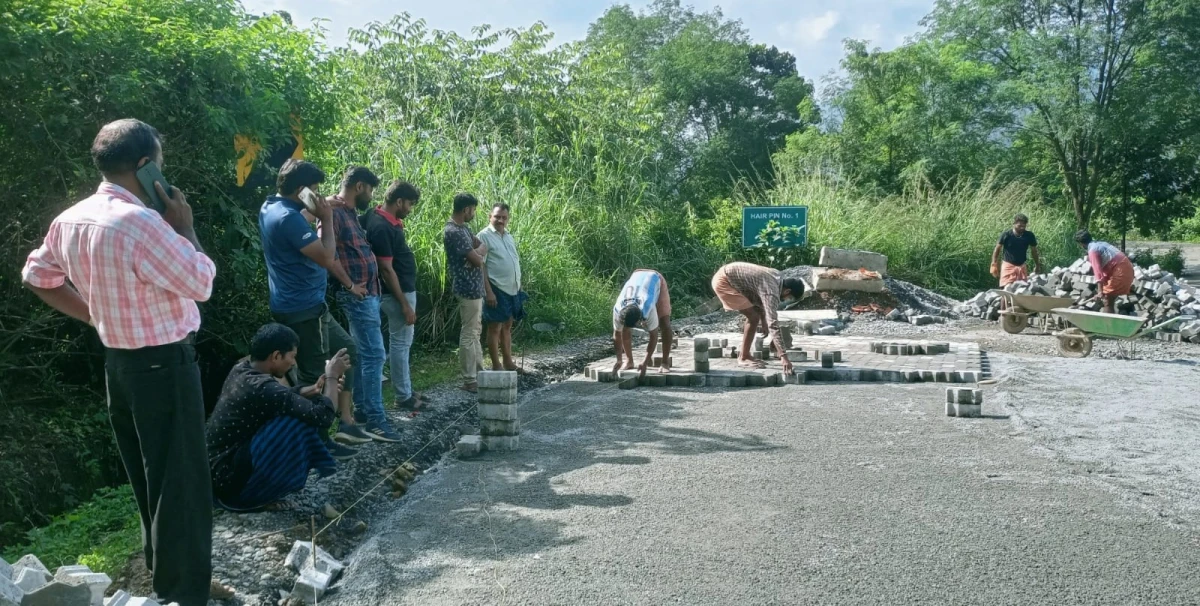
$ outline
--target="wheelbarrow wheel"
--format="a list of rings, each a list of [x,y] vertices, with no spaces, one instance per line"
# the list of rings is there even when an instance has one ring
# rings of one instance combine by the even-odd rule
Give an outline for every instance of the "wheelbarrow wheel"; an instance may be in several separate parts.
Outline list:
[[[1065,357],[1074,358],[1084,358],[1091,354],[1092,348],[1092,342],[1090,338],[1077,329],[1069,329],[1058,336],[1058,347],[1059,353]]]
[[[1006,333],[1013,334],[1019,334],[1024,331],[1028,324],[1028,314],[1010,311],[1006,311],[1001,314],[1000,320],[1002,328]]]

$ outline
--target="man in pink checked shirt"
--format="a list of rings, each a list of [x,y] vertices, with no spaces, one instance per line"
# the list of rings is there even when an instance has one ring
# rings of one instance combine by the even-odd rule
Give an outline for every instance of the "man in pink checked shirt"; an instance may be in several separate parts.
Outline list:
[[[149,161],[162,165],[161,137],[153,127],[129,118],[104,125],[94,140],[90,154],[103,179],[96,193],[64,211],[52,222],[42,245],[30,254],[22,273],[23,283],[52,308],[96,328],[106,349],[106,372],[110,420],[141,516],[144,553],[158,600],[188,606],[203,606],[229,589],[211,584],[212,497],[205,439],[205,413],[193,340],[201,320],[196,302],[209,299],[216,267],[203,251],[195,234],[191,209],[180,189],[155,186],[166,207],[162,216],[145,205],[150,198],[134,174]]]

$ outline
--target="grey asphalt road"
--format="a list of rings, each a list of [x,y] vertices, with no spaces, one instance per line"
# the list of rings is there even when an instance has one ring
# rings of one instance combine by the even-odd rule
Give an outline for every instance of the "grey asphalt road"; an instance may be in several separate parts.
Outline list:
[[[752,390],[616,390],[610,385],[568,381],[523,396],[522,450],[466,462],[450,459],[420,480],[354,556],[338,591],[320,602],[331,606],[507,604],[1191,604],[1200,601],[1200,528],[1187,510],[1200,502],[1195,468],[1180,470],[1163,496],[1160,476],[1195,462],[1200,415],[1194,367],[1162,363],[1030,358],[997,357],[996,366],[1009,377],[987,390],[983,419],[946,418],[943,385],[804,385]],[[1148,373],[1179,384],[1159,399],[1148,381],[1127,385],[1125,398],[1089,416],[1088,402],[1123,388],[1114,371]],[[1178,408],[1177,415],[1132,412],[1136,407]],[[1145,456],[1127,458],[1133,440]]]

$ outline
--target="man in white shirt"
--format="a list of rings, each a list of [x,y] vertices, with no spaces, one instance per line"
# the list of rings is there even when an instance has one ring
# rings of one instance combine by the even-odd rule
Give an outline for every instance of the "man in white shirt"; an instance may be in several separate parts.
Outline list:
[[[485,305],[482,313],[484,321],[488,323],[487,335],[489,352],[493,370],[518,370],[512,358],[511,331],[514,321],[521,321],[525,315],[523,306],[527,296],[521,289],[521,274],[520,261],[515,241],[507,229],[510,217],[510,207],[503,203],[496,203],[492,208],[489,226],[477,234],[478,239],[487,246],[484,268]]]
[[[649,333],[649,341],[644,361],[637,368],[643,376],[651,361],[656,346],[660,327],[663,341],[662,363],[659,372],[670,373],[670,354],[672,343],[672,332],[670,324],[671,308],[670,296],[665,278],[658,271],[642,269],[634,272],[623,287],[613,308],[614,346],[618,357],[613,371],[634,369],[634,361],[632,349],[632,328],[641,324]]]

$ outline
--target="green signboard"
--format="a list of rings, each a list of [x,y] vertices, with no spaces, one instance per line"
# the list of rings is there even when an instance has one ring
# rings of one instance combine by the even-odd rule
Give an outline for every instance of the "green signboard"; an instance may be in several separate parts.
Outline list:
[[[771,206],[767,207],[744,207],[742,215],[743,219],[742,238],[744,248],[759,246],[758,236],[772,221],[783,227],[795,228],[797,232],[794,237],[788,238],[780,242],[773,242],[771,246],[790,247],[804,246],[807,242],[807,220],[808,206]]]

